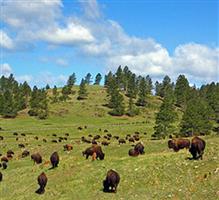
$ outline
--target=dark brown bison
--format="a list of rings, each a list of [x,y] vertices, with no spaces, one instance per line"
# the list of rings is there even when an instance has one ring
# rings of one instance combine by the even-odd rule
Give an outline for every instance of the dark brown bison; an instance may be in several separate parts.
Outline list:
[[[97,141],[96,140],[92,140],[93,141],[90,143],[95,144],[97,145]]]
[[[39,194],[43,194],[45,192],[45,188],[47,183],[47,177],[45,173],[44,172],[39,175],[37,180],[39,185],[40,186],[38,190],[36,190],[36,193]]]
[[[128,139],[130,141],[128,142],[133,142],[134,144],[135,141],[133,137],[132,137]]]
[[[169,148],[173,148],[174,151],[177,152],[181,149],[185,149],[183,148],[189,149],[190,145],[190,140],[181,138],[179,139],[173,139],[168,141],[168,146]]]
[[[71,144],[67,144],[62,147],[64,147],[64,151],[69,151],[73,150],[73,146]]]
[[[0,140],[3,140],[5,138],[2,136],[0,136]]]
[[[66,135],[68,138],[69,134],[70,133],[65,133],[65,137]]]
[[[86,150],[82,152],[83,156],[86,155],[86,159],[88,159],[89,156],[93,156],[94,152],[96,154],[96,158],[100,158],[98,159],[103,160],[105,156],[105,155],[102,150],[101,147],[102,146],[97,145],[93,145],[93,146],[86,149]]]
[[[5,156],[1,158],[1,162],[8,162],[9,161],[7,157],[5,157]]]
[[[18,136],[18,133],[16,132],[13,133],[14,136]]]
[[[108,146],[110,143],[111,142],[103,141],[100,143],[105,146]]]
[[[23,144],[18,144],[18,147],[21,148],[25,148],[25,145]]]
[[[78,127],[78,130],[83,130],[83,128],[82,127]]]
[[[52,163],[52,168],[58,167],[59,161],[59,156],[57,152],[56,152],[52,153],[52,155],[50,157],[51,165]]]
[[[22,133],[21,132],[21,136],[26,136],[26,134]]]
[[[112,136],[112,134],[108,133],[107,132],[107,136],[111,138]]]
[[[24,150],[22,153],[22,158],[24,158],[30,155],[30,152],[28,150]]]
[[[52,143],[58,143],[58,141],[56,140],[51,140]]]
[[[8,150],[7,153],[8,154],[13,154],[14,156],[14,152],[12,150]]]
[[[7,162],[3,161],[5,162],[2,162],[2,167],[3,169],[7,169]]]
[[[38,136],[35,136],[34,139],[37,140],[39,139]]]
[[[3,175],[0,171],[0,182],[1,182],[3,178]]]
[[[52,134],[52,136],[57,137],[57,135],[56,134]]]
[[[46,139],[42,139],[44,140],[42,141],[46,143],[48,141]]]
[[[144,154],[145,153],[144,150],[144,145],[140,142],[136,144],[134,148],[134,150],[139,152],[140,154]]]
[[[113,136],[113,139],[114,137],[117,141],[119,138],[119,136]]]
[[[117,191],[117,187],[120,181],[120,177],[118,173],[115,171],[111,169],[111,170],[108,171],[106,177],[106,178],[103,182],[103,188],[104,186],[103,191],[106,192],[115,192]]]
[[[128,153],[130,157],[131,156],[136,157],[139,155],[139,151],[138,151],[134,149],[130,149]]]
[[[38,164],[42,163],[42,156],[38,153],[34,154],[33,155],[32,153],[31,158],[34,162],[34,163]]]
[[[121,138],[118,140],[119,144],[125,144],[127,142],[123,139]]]
[[[204,151],[206,144],[206,142],[202,139],[198,137],[194,137],[191,142],[191,146],[189,150],[193,157],[193,159],[197,159],[201,158],[202,160],[204,152]]]

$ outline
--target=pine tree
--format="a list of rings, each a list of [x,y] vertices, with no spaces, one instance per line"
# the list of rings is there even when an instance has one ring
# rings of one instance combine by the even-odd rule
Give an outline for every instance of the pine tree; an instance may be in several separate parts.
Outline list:
[[[110,80],[112,79],[113,75],[111,71],[106,75],[105,74],[104,83],[104,87],[107,87],[109,83]]]
[[[149,75],[147,75],[146,78],[146,93],[147,95],[151,95],[152,94],[153,84],[151,79]]]
[[[86,87],[86,81],[83,79],[82,78],[80,85],[78,93],[78,97],[77,98],[78,100],[82,100],[86,99],[88,95]]]
[[[157,96],[161,96],[162,84],[163,83],[159,83],[157,80],[155,83],[155,95]]]
[[[3,99],[2,111],[1,113],[4,118],[13,118],[17,116],[17,109],[14,101],[12,92],[10,90],[6,90],[3,94],[2,100]]]
[[[121,66],[119,66],[115,74],[117,84],[119,89],[125,90],[124,89],[124,78],[123,71]]]
[[[69,94],[71,94],[72,87],[73,87],[76,81],[76,76],[74,72],[73,74],[69,76],[67,83],[67,86],[69,90]]]
[[[54,103],[58,102],[59,98],[59,93],[56,86],[55,85],[52,91],[52,103]]]
[[[176,100],[176,105],[179,106],[183,107],[183,109],[186,105],[190,89],[189,83],[185,76],[183,75],[179,75],[179,77],[177,79],[175,87],[174,93]]]
[[[84,81],[86,85],[87,83],[88,85],[92,82],[91,78],[92,80],[92,76],[89,72],[85,77]]]
[[[62,95],[60,98],[61,101],[65,101],[71,98],[69,97],[70,91],[68,90],[70,90],[69,86],[65,85],[62,89],[61,93]]]
[[[94,86],[95,85],[99,85],[101,81],[102,77],[100,73],[98,73],[95,78]]]
[[[39,94],[38,89],[35,85],[33,88],[32,94],[31,92],[30,103],[30,110],[28,112],[29,115],[32,116],[37,116],[38,114],[38,98]]]
[[[139,93],[138,95],[139,97],[136,104],[138,106],[146,106],[147,102],[146,101],[146,80],[145,78],[141,78],[139,85]]]
[[[195,98],[188,101],[185,112],[184,112],[181,123],[181,135],[185,136],[186,135],[201,134],[208,134],[210,131],[212,127],[211,121],[210,120],[212,115],[212,111],[207,102],[200,98]]]
[[[164,96],[167,95],[167,92],[172,92],[170,89],[172,88],[173,91],[173,83],[171,83],[171,78],[170,80],[169,76],[165,76],[163,80],[160,92],[160,96],[162,97],[166,97]]]
[[[50,88],[49,84],[47,84],[45,88],[47,90],[51,89]]]
[[[161,106],[159,111],[156,116],[155,126],[154,129],[155,131],[152,137],[154,137],[158,139],[165,138],[168,134],[173,132],[174,127],[173,124],[176,119],[177,119],[177,115],[175,111],[174,112],[173,101],[172,96],[166,96]]]
[[[127,91],[126,96],[134,98],[136,98],[136,97],[138,90],[138,86],[136,80],[136,75],[134,74],[132,74],[128,80]]]
[[[135,116],[139,114],[139,109],[137,108],[136,107],[133,101],[133,97],[131,96],[129,97],[129,101],[127,115],[131,117]]]
[[[112,110],[108,113],[114,116],[120,116],[124,115],[125,111],[124,99],[122,95],[123,94],[120,94],[119,90],[115,90],[111,95],[110,102],[109,104],[112,105]]]

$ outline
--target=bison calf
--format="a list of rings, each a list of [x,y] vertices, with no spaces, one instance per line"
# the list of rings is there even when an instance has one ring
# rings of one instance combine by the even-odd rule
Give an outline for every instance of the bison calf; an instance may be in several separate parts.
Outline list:
[[[47,183],[47,177],[45,173],[44,172],[39,175],[37,181],[38,179],[38,183],[40,187],[37,191],[36,189],[36,193],[41,194],[43,194],[45,192],[45,188]]]
[[[106,178],[103,182],[103,187],[104,187],[103,191],[106,192],[115,192],[117,191],[117,187],[120,181],[120,177],[118,173],[115,171],[111,169],[111,170],[108,171],[106,177]]]

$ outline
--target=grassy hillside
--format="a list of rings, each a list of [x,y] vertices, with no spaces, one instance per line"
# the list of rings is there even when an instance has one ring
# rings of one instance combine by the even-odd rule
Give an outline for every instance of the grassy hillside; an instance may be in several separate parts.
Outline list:
[[[72,96],[70,100],[66,102],[53,104],[49,105],[50,114],[48,119],[44,120],[40,120],[27,116],[27,111],[23,111],[14,119],[0,119],[0,126],[3,130],[0,131],[0,135],[4,137],[4,140],[0,141],[0,153],[4,154],[11,148],[15,153],[14,158],[9,162],[8,169],[0,171],[3,173],[3,180],[0,184],[0,194],[2,200],[11,199],[44,199],[48,200],[53,199],[69,200],[88,199],[131,199],[204,199],[215,200],[219,198],[219,137],[213,135],[204,137],[207,143],[203,160],[198,161],[188,160],[190,156],[189,152],[185,150],[175,153],[167,148],[167,140],[153,141],[150,136],[153,132],[155,113],[157,112],[161,102],[157,97],[149,97],[149,104],[147,108],[141,109],[140,115],[132,118],[126,116],[122,117],[113,117],[107,114],[108,108],[102,105],[106,104],[106,93],[103,87],[95,86],[88,87],[89,95],[88,100],[80,101],[76,100],[77,95]],[[88,134],[97,135],[95,134],[105,135],[103,129],[107,129],[111,134],[123,137],[127,134],[132,134],[136,131],[140,132],[141,140],[145,146],[145,154],[135,158],[129,157],[128,152],[132,145],[128,142],[123,145],[118,145],[118,141],[112,138],[108,147],[102,147],[106,158],[102,161],[97,161],[85,160],[81,152],[91,144],[81,143],[80,138],[82,136],[89,138]],[[116,194],[102,193],[102,182],[105,177],[106,173],[109,169],[114,169],[121,175],[121,181]],[[38,165],[34,165],[30,157],[24,158],[19,157],[24,149],[17,148],[19,143],[27,143],[26,148],[32,153],[39,152],[43,157],[43,164]],[[48,183],[45,194],[41,196],[34,193],[38,186],[37,181],[37,177],[43,170],[48,176]],[[58,169],[50,170],[49,157],[53,151],[58,151],[61,159]],[[57,139],[58,135],[64,137],[65,133],[69,133],[68,140],[56,144],[51,142],[52,139]],[[63,145],[68,143],[73,144],[73,151],[69,152],[63,151]],[[79,126],[83,127],[86,125],[88,129],[78,130]],[[35,135],[39,137],[39,141],[34,139]],[[14,131],[18,133],[18,136],[13,136]],[[43,138],[47,140],[47,143],[42,142]],[[25,137],[19,134],[26,133]],[[182,114],[178,111],[179,118]],[[51,136],[57,133],[57,137]],[[18,137],[18,141],[14,139]],[[73,88],[77,91],[78,88]]]

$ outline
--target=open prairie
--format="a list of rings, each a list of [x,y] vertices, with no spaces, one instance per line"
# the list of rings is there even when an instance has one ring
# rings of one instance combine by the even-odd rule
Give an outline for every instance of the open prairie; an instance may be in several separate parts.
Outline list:
[[[108,108],[103,105],[106,103],[106,93],[104,87],[94,86],[89,86],[88,90],[89,92],[88,99],[83,101],[76,100],[76,95],[71,96],[71,100],[64,102],[49,105],[49,118],[45,120],[40,120],[28,116],[26,111],[22,111],[15,119],[0,119],[0,135],[4,137],[0,142],[0,152],[4,156],[9,149],[14,150],[15,156],[9,161],[7,170],[1,170],[3,176],[3,180],[0,184],[0,194],[2,200],[42,199],[51,200],[58,199],[62,200],[95,199],[166,199],[204,199],[215,200],[219,198],[219,137],[213,134],[203,137],[207,144],[204,155],[203,160],[188,160],[191,156],[188,150],[183,149],[176,153],[169,149],[167,145],[168,139],[162,140],[151,140],[155,118],[155,113],[157,112],[161,102],[157,97],[150,97],[148,107],[141,109],[140,115],[133,117],[113,117],[107,114]],[[80,142],[83,135],[90,140],[89,133],[93,136],[99,134],[102,138],[96,141],[100,141],[106,140],[102,137],[108,133],[124,139],[128,133],[132,135],[136,132],[140,132],[140,141],[144,142],[145,150],[145,154],[137,157],[130,157],[127,152],[134,145],[127,140],[125,144],[119,145],[115,138],[111,138],[109,146],[101,146],[105,155],[105,159],[92,161],[90,156],[87,161],[82,155],[82,151],[92,145]],[[102,183],[109,169],[114,169],[119,173],[121,178],[117,193],[104,193]],[[47,176],[48,180],[45,193],[41,196],[34,193],[38,189],[37,178],[41,172],[45,172]],[[29,156],[21,159],[21,154],[24,149],[30,150],[30,154],[39,152],[43,158],[42,164],[37,165],[32,162]],[[51,166],[49,161],[50,155],[55,151],[59,152],[60,162],[58,168],[48,170]],[[63,149],[64,144],[73,144],[73,150],[68,152]],[[58,141],[59,137],[66,137],[67,140]],[[25,144],[25,148],[17,147],[20,143]],[[178,110],[178,117],[181,118],[181,114]],[[57,140],[57,143],[53,143],[52,140]],[[73,88],[77,92],[77,86]],[[83,130],[78,130],[79,126]],[[105,128],[109,132],[104,132]],[[67,132],[70,136],[65,136]],[[43,142],[44,138],[48,142]],[[34,139],[37,135],[38,140]],[[14,135],[15,131],[18,135]],[[25,136],[21,135],[23,132]]]

